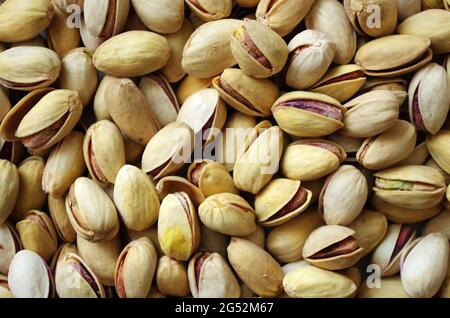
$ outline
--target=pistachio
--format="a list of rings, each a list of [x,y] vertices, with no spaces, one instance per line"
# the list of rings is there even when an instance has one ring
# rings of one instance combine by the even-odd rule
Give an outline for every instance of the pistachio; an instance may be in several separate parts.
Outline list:
[[[380,283],[380,288],[369,288],[366,283],[362,285],[358,293],[358,298],[409,298],[408,294],[404,291],[400,276],[389,277],[381,278]]]
[[[171,33],[176,32],[180,29],[183,22],[184,14],[184,0],[178,0],[173,1],[157,0],[158,1],[151,0],[131,0],[133,7],[140,19],[145,25],[150,30],[161,33]]]
[[[406,19],[407,18],[421,11],[422,4],[422,0],[396,0],[397,4],[398,17],[398,21],[399,23]]]
[[[94,36],[99,37],[109,38],[120,33],[124,26],[127,19],[130,4],[130,0],[115,0],[109,1],[99,0],[101,1],[93,0],[85,0],[83,10],[84,18],[88,32]]]
[[[362,92],[366,92],[374,90],[387,90],[393,92],[398,97],[400,104],[404,104],[403,103],[407,96],[407,81],[403,79],[398,77],[390,78],[385,78],[381,77],[379,78],[372,78],[368,79],[362,88]]]
[[[233,179],[228,172],[223,164],[206,160],[201,161],[196,161],[189,166],[188,173],[188,180],[200,189],[206,197],[216,194],[223,193],[230,193],[237,194],[240,192],[234,187]]]
[[[410,154],[405,159],[398,163],[396,164],[400,166],[409,165],[421,165],[426,164],[427,160],[430,156],[429,152],[426,145],[426,142],[421,142],[423,143],[418,144]]]
[[[175,176],[167,176],[158,181],[156,188],[158,194],[161,200],[165,198],[169,194],[179,192],[186,192],[193,202],[194,206],[198,207],[205,199],[203,194],[198,187],[195,186],[186,179],[181,177]]]
[[[22,247],[19,237],[13,226],[7,222],[0,225],[0,244],[2,247],[0,250],[0,273],[7,275],[9,270],[10,264],[14,256]]]
[[[450,173],[450,160],[449,154],[450,148],[448,147],[448,143],[450,139],[450,130],[445,129],[441,129],[438,133],[434,135],[428,136],[426,144],[429,151],[432,157],[436,162],[446,173]]]
[[[105,75],[103,79],[100,82],[98,86],[94,97],[93,104],[93,108],[95,116],[98,121],[105,119],[110,120],[112,119],[108,111],[108,108],[105,100],[106,98],[106,93],[109,83],[113,82],[115,78],[111,76]]]
[[[163,254],[158,238],[158,232],[156,224],[155,226],[145,230],[137,232],[131,230],[127,230],[127,237],[129,241],[137,240],[144,237],[149,239],[153,244],[157,252],[158,256],[162,256]]]
[[[159,291],[167,295],[171,296],[175,296],[182,297],[186,296],[190,293],[188,275],[187,269],[184,263],[172,259],[166,256],[162,256],[158,261],[158,265],[156,271],[156,283]]]
[[[59,238],[65,242],[74,242],[76,238],[76,233],[71,224],[69,220],[65,205],[65,197],[56,197],[49,194],[47,203],[50,214],[52,220]]]
[[[232,7],[232,0],[184,0],[194,14],[204,21],[210,21],[217,20],[228,17],[231,13]]]
[[[8,97],[8,93],[6,89],[1,89],[0,87],[0,123],[12,107]],[[1,49],[0,51],[1,53]]]
[[[206,226],[202,224],[201,227],[201,238],[200,242],[199,249],[211,252],[216,252],[220,254],[224,257],[227,257],[227,248],[229,241],[229,236],[211,229]],[[256,232],[255,230],[251,235]]]
[[[69,17],[69,13],[67,13],[66,8],[61,9],[55,1],[52,1],[54,5],[54,15],[50,25],[49,26],[46,33],[48,43],[48,47],[56,52],[58,56],[63,57],[68,52],[81,46],[81,38],[79,30],[76,28],[71,28],[67,22]]]
[[[68,253],[73,253],[78,255],[78,249],[76,245],[69,243],[64,243],[60,245],[58,249],[55,253],[53,257],[52,261],[50,265],[50,269],[52,273],[55,273],[56,266],[59,261]]]
[[[445,235],[450,239],[450,211],[446,210],[436,216],[428,221],[423,231],[423,234],[426,235],[433,233],[441,233]]]
[[[19,176],[18,171],[15,165],[9,161],[0,159],[0,198],[5,198],[0,201],[0,224],[3,224],[12,212],[17,198],[19,194]]]
[[[85,47],[93,51],[95,51],[101,44],[107,40],[106,38],[97,37],[90,34],[86,26],[86,24],[84,20],[84,17],[82,17],[80,22],[80,36]]]
[[[206,88],[211,88],[212,84],[213,77],[201,78],[188,74],[187,74],[182,81],[181,81],[176,93],[179,103],[182,104],[185,102],[187,98],[197,92]]]

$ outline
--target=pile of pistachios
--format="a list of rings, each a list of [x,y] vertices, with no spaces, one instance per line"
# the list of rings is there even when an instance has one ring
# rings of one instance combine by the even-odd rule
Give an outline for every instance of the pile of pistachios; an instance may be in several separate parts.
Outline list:
[[[450,297],[450,115],[450,0],[0,0],[0,298],[16,297],[103,298],[150,298],[173,297],[216,298],[285,297],[299,298],[338,297]]]

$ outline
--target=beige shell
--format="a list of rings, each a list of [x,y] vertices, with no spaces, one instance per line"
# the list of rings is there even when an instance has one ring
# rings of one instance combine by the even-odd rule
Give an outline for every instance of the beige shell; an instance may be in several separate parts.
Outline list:
[[[14,256],[22,247],[19,236],[12,225],[9,222],[5,222],[0,225],[0,244],[3,248],[0,251],[0,273],[7,275],[9,268],[11,262]]]
[[[178,176],[168,176],[160,179],[156,185],[156,189],[161,201],[169,194],[177,192],[186,192],[193,202],[195,206],[199,206],[205,199],[203,194],[198,187],[195,186],[186,179]]]
[[[425,141],[416,146],[413,151],[409,154],[409,156],[397,164],[397,165],[401,166],[406,165],[421,165],[425,164],[430,156],[429,152],[426,145]]]
[[[0,123],[6,115],[11,109],[11,104],[8,97],[8,90],[5,88],[0,88]]]
[[[50,25],[47,29],[47,34],[48,47],[53,50],[61,57],[70,51],[77,48],[81,46],[81,38],[79,29],[75,28],[72,28],[70,23],[67,23],[70,13],[66,13],[66,9],[59,8],[57,4],[53,0],[54,4],[54,15]]]
[[[450,130],[445,129],[441,129],[437,134],[429,136],[428,137],[426,145],[431,155],[436,162],[445,172],[450,174],[450,149],[448,146],[450,139]]]
[[[422,0],[396,0],[397,2],[398,20],[399,24],[401,22],[410,16],[414,15],[420,12],[422,8]]]
[[[65,203],[65,196],[60,197],[56,197],[49,194],[47,203],[49,212],[57,233],[58,233],[59,238],[65,242],[69,242],[70,243],[75,241],[77,235],[71,224],[66,210]]]
[[[62,243],[58,248],[58,250],[56,251],[50,264],[50,269],[52,273],[54,273],[56,268],[57,263],[68,253],[71,253],[78,254],[78,249],[76,245],[71,243]]]
[[[196,161],[189,166],[188,171],[188,180],[199,188],[206,197],[216,194],[223,193],[229,193],[238,194],[239,192],[234,185],[233,179],[226,169],[226,167],[221,163],[203,159],[200,161]]]
[[[405,291],[402,284],[400,276],[395,276],[391,277],[381,278],[379,285],[380,288],[368,288],[367,284],[363,284],[358,292],[358,298],[409,298],[408,294]]]
[[[433,233],[441,233],[447,236],[447,238],[450,238],[450,211],[447,210],[443,211],[443,212],[431,219],[427,222],[423,231],[423,234],[426,235]]]
[[[360,91],[365,92],[375,90],[387,90],[391,91],[396,94],[399,100],[400,104],[403,104],[407,96],[407,86],[408,82],[400,77],[391,77],[393,78],[385,77],[375,77],[373,78],[369,78],[364,85]]]
[[[121,32],[126,22],[128,15],[130,4],[130,0],[114,0],[110,1],[102,0],[84,0],[83,12],[86,25],[88,32],[94,36],[99,37],[109,38]]]
[[[179,0],[171,1],[161,0],[153,1],[131,0],[133,7],[140,19],[145,25],[148,28],[153,31],[160,33],[170,33],[177,32],[180,28],[183,22],[184,12],[184,0]]]
[[[93,102],[93,108],[95,116],[98,122],[99,121],[104,119],[111,120],[113,120],[112,119],[108,111],[108,108],[105,100],[106,96],[107,86],[108,88],[109,83],[114,82],[115,78],[111,76],[105,75],[101,81],[100,82],[95,93],[94,99]]]
[[[136,240],[145,237],[151,240],[156,250],[159,257],[163,255],[160,244],[159,243],[157,230],[157,226],[156,225],[152,227],[143,231],[135,232],[137,231],[127,230],[126,232],[128,241]]]
[[[254,243],[255,244],[263,248],[266,246],[266,235],[265,230],[262,226],[257,224],[256,226],[256,230],[252,233],[250,235],[244,236],[242,238]],[[227,237],[226,236],[225,241],[226,242],[227,241]],[[226,257],[226,253],[222,255]],[[226,252],[226,247],[225,250]]]
[[[180,83],[176,93],[179,104],[183,104],[189,96],[201,90],[207,88],[211,88],[212,84],[213,77],[201,78],[188,74],[184,78]]]
[[[202,224],[201,227],[201,238],[199,248],[201,250],[212,252],[216,252],[220,254],[224,257],[227,257],[227,248],[229,241],[229,236],[211,229],[206,226]],[[259,231],[256,231],[249,235],[252,235]],[[244,238],[248,239],[246,235]],[[258,225],[257,228],[258,230]]]
[[[3,224],[12,212],[14,208],[17,198],[19,194],[19,176],[17,168],[14,164],[6,160],[0,160],[0,197],[3,198],[0,202],[0,224]]]
[[[231,14],[232,6],[233,8],[232,0],[184,0],[194,14],[204,21],[212,21],[222,19],[227,17]]]
[[[79,27],[80,36],[85,47],[93,51],[95,51],[101,44],[107,40],[106,38],[94,37],[96,36],[91,35],[87,29],[84,19],[84,17],[81,17],[80,28]]]
[[[167,295],[172,296],[184,297],[189,295],[190,291],[188,277],[187,267],[184,262],[180,262],[172,259],[166,256],[162,256],[158,261],[156,272],[156,284],[159,291]]]

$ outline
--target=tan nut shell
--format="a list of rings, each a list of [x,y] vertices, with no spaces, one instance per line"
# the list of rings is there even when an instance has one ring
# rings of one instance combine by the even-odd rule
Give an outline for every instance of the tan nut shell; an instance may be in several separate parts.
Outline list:
[[[228,17],[231,13],[233,5],[232,0],[185,0],[186,3],[194,14],[204,21],[212,21],[222,19]],[[200,10],[199,6],[202,8]]]
[[[422,8],[422,0],[397,0],[398,21],[399,23],[401,22],[410,16],[414,15],[420,12]],[[425,6],[423,9],[425,10]]]
[[[47,29],[47,34],[48,47],[53,50],[61,57],[70,51],[81,46],[81,39],[80,32],[78,28],[73,28],[71,24],[67,23],[70,13],[66,13],[66,9],[60,9],[54,0],[54,15],[50,25]]]
[[[197,183],[199,188],[206,197],[216,194],[223,193],[229,193],[238,194],[239,192],[234,185],[233,179],[226,169],[224,165],[218,162],[208,161],[203,160],[203,162],[198,161],[193,163],[189,166],[188,173],[188,180],[193,183],[192,176],[192,172],[199,164],[203,164],[200,176],[198,176],[198,181]]]
[[[22,247],[19,236],[12,225],[7,222],[0,225],[0,245],[4,247],[0,251],[0,273],[7,275],[9,268],[11,262],[14,256]]]
[[[416,146],[413,151],[409,154],[409,156],[397,164],[400,166],[407,165],[421,165],[425,164],[430,156],[429,152],[426,145],[425,141]]]
[[[201,227],[201,238],[199,248],[201,250],[212,252],[216,252],[220,254],[225,257],[227,257],[227,251],[226,251],[229,241],[229,236],[211,229],[206,226],[202,224]],[[252,235],[258,231],[256,231],[250,235]],[[248,239],[246,235],[244,238]],[[258,230],[258,225],[257,228]]]
[[[262,226],[257,224],[256,226],[256,230],[252,233],[249,235],[241,237],[263,248],[266,246],[266,237],[265,230]],[[227,237],[225,237],[225,242],[227,241]],[[222,254],[224,256],[226,256],[226,253]],[[226,251],[226,247],[225,245],[225,249]]]
[[[362,284],[361,288],[358,292],[358,298],[409,298],[408,294],[405,291],[402,284],[400,276],[394,276],[392,277],[381,278],[380,283],[380,288],[369,288],[366,284]]]
[[[448,147],[450,139],[450,130],[442,129],[436,134],[428,137],[427,142],[427,147],[431,155],[436,162],[445,172],[450,174],[450,147]]]
[[[450,238],[450,211],[446,210],[441,213],[427,222],[423,231],[423,234],[426,235],[433,233],[441,233],[447,236],[447,238]]]
[[[15,165],[10,162],[6,160],[0,160],[0,198],[2,198],[0,201],[0,224],[3,224],[12,212],[17,198],[19,194],[19,176],[18,171]]]
[[[156,185],[156,189],[159,196],[162,201],[168,194],[178,192],[186,192],[193,202],[195,206],[199,206],[205,199],[203,194],[198,187],[195,186],[186,179],[178,176],[167,176],[160,179]]]
[[[187,269],[185,263],[174,260],[164,255],[158,261],[156,272],[156,283],[158,290],[164,294],[171,296],[185,297],[190,293]]]
[[[93,102],[93,108],[97,121],[104,120],[102,119],[112,120],[112,119],[108,111],[108,108],[105,99],[106,99],[106,95],[108,84],[114,82],[115,78],[111,76],[105,75],[103,79],[100,82],[97,88]]]
[[[108,38],[120,33],[126,22],[128,15],[130,4],[130,0],[114,0],[110,1],[102,0],[84,0],[83,13],[87,29],[90,34],[96,37],[101,37]]]
[[[183,104],[189,96],[201,90],[207,88],[211,88],[212,84],[213,77],[201,78],[193,76],[194,75],[187,74],[182,81],[181,81],[176,93],[179,104]]]
[[[56,197],[50,194],[47,202],[49,212],[59,238],[65,242],[74,242],[77,236],[75,231],[69,220],[65,205],[65,197]]]
[[[173,1],[159,0],[156,1],[152,0],[131,0],[133,7],[140,19],[145,25],[148,28],[153,31],[160,33],[170,33],[177,32],[180,28],[183,22],[184,12],[184,0],[178,0]]]

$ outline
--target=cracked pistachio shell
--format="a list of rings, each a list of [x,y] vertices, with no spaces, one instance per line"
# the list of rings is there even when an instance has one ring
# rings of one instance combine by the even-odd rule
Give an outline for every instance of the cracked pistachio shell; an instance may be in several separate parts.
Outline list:
[[[76,91],[79,95],[83,105],[85,107],[89,104],[96,91],[98,83],[97,71],[92,63],[92,53],[89,49],[83,48],[78,48],[68,52],[62,57],[61,64],[61,73],[58,82],[59,88],[68,89]]]
[[[65,254],[63,258],[58,261],[55,272],[55,281],[57,294],[61,298],[104,298],[106,297],[104,289],[101,283],[92,270],[81,257],[76,254],[70,252]]]
[[[305,30],[296,35],[288,44],[289,56],[287,64],[286,79],[286,84],[296,89],[305,89],[314,85],[324,76],[332,62],[335,54],[335,48],[327,36],[323,33],[313,30]]]
[[[293,262],[285,264],[282,268],[284,275],[286,275],[291,272],[299,268],[305,267],[308,266],[312,266],[311,264],[304,260],[300,260],[300,261]]]
[[[282,292],[282,288],[283,272],[281,267],[273,257],[262,248],[251,242],[244,239],[233,237],[227,249],[229,261],[232,267],[239,277],[249,288],[252,291],[260,297],[278,297]]]
[[[344,5],[347,15],[355,30],[362,36],[377,37],[382,37],[394,33],[397,26],[398,17],[396,0],[344,0]],[[374,24],[373,17],[374,13],[379,13],[379,21]]]
[[[450,239],[450,211],[446,210],[444,210],[444,211],[428,221],[425,226],[424,231],[423,229],[423,234],[426,235],[433,233],[441,233],[445,235]]]
[[[45,203],[46,196],[42,188],[42,181],[44,168],[45,164],[43,159],[41,157],[31,156],[24,160],[18,167],[17,171],[19,175],[19,193],[11,216],[14,220],[18,221],[22,220],[25,215],[29,210],[36,209],[41,209]]]
[[[38,35],[48,27],[54,15],[54,10],[52,1],[48,0],[37,0],[33,1],[25,0],[7,0],[0,6],[0,42],[16,43],[28,40]]]
[[[426,142],[419,143],[414,149],[408,156],[408,157],[396,164],[400,166],[409,165],[421,165],[425,164],[425,163],[430,160],[427,160],[430,156],[429,152],[426,146]]]
[[[165,77],[162,74],[154,73],[141,78],[139,85],[140,90],[143,92],[152,110],[161,126],[163,127],[172,122],[176,121],[179,109],[179,105],[175,94],[171,86]]]
[[[157,263],[157,254],[152,242],[146,238],[141,238],[141,239],[130,242],[122,251],[117,261],[115,272],[115,280],[116,292],[120,298],[143,298],[147,296],[150,290]]]
[[[151,138],[159,131],[160,125],[145,96],[131,79],[125,78],[116,78],[107,85],[105,93],[105,101],[107,105],[107,109],[110,115],[123,134],[130,139],[135,142],[142,145],[146,145]]]
[[[206,197],[224,192],[229,193],[238,194],[239,192],[234,185],[233,179],[223,164],[217,162],[206,160],[196,161],[189,166],[188,173],[188,180],[199,188]]]
[[[195,206],[199,206],[205,199],[203,194],[198,187],[195,186],[186,179],[178,176],[166,176],[168,177],[161,178],[156,185],[156,189],[161,201],[169,194],[177,192],[184,192],[188,194]]]
[[[11,292],[15,298],[52,298],[54,295],[55,286],[53,278],[49,268],[43,258],[34,252],[27,250],[22,250],[17,253],[12,260],[8,274],[8,284]]]
[[[329,141],[331,141],[342,147],[345,152],[346,156],[346,158],[342,161],[349,162],[356,162],[356,158],[355,157],[357,152],[364,140],[364,139],[360,138],[344,136],[337,133],[336,133],[329,136],[328,137]]]
[[[442,129],[436,134],[428,136],[427,141],[427,147],[431,155],[436,162],[445,172],[450,174],[450,149],[449,145],[450,139],[450,130]]]
[[[223,256],[218,253],[200,252],[193,256],[189,263],[188,272],[190,290],[194,298],[239,298],[241,293],[240,285],[228,263]]]
[[[248,204],[248,202],[238,195],[230,193],[221,193],[207,197],[200,205],[198,211],[200,220],[204,225],[213,230],[231,236],[245,236],[251,234],[256,230],[254,209]]]
[[[414,240],[416,236],[416,232],[414,228],[410,226],[398,224],[390,224],[388,228],[385,236],[381,242],[373,252],[371,259],[371,263],[378,265],[381,270],[381,277],[387,277],[395,275],[400,272],[400,260],[403,252],[410,242]]]
[[[113,82],[115,78],[111,76],[105,75],[103,79],[100,82],[95,93],[94,99],[93,102],[93,108],[95,116],[98,122],[99,121],[104,119],[111,120],[113,120],[112,119],[108,111],[108,108],[105,100],[106,96],[107,88],[109,84],[109,83]]]
[[[200,226],[195,208],[193,203],[189,196],[183,192],[177,192],[172,194],[168,194],[162,201],[159,213],[158,224],[158,238],[164,254],[176,260],[183,261],[188,260],[198,247],[200,242]]]
[[[76,131],[72,131],[58,144],[51,151],[44,168],[42,183],[42,189],[48,194],[58,197],[62,196],[66,193],[70,186],[77,178],[81,176],[86,168],[82,152],[84,135],[81,133]]]
[[[270,108],[279,95],[279,90],[275,83],[268,79],[256,78],[247,75],[240,69],[231,68],[229,69],[225,69],[221,75],[213,79],[213,85],[225,102],[241,113],[251,116],[260,117],[268,117],[271,113]]]
[[[0,274],[0,299],[8,298],[12,298],[14,297],[12,294],[8,285],[8,277]]]
[[[450,99],[450,82],[446,70],[441,66],[435,63],[430,63],[419,70],[411,80],[408,92],[409,112],[410,120],[418,129],[427,131],[432,134],[436,134],[444,124],[449,111]],[[448,17],[450,21],[450,11]]]
[[[89,49],[93,51],[95,51],[101,44],[107,40],[106,38],[96,37],[92,35],[91,35],[87,29],[84,19],[84,17],[81,17],[81,22],[79,30],[83,45]]]
[[[22,242],[24,249],[31,250],[39,255],[47,261],[50,261],[57,249],[58,245],[58,237],[52,221],[48,215],[42,212],[35,210],[30,210],[24,217],[24,219],[16,224],[16,228]]]
[[[119,230],[119,222],[116,209],[113,202],[99,185],[90,179],[83,177],[79,177],[70,188],[66,198],[66,209],[68,213],[69,219],[76,232],[85,239],[95,242],[105,239],[110,239],[116,236]]]
[[[56,266],[59,261],[68,253],[73,253],[78,255],[78,249],[76,245],[71,243],[62,243],[58,248],[54,255],[52,260],[50,264],[50,269],[52,273],[55,273]]]
[[[157,221],[160,204],[158,195],[152,181],[143,171],[136,167],[131,165],[124,165],[119,171],[117,175],[116,182],[114,186],[114,202],[120,215],[125,227],[134,231],[141,231],[151,227]]]
[[[450,12],[442,9],[432,9],[430,10],[425,10],[408,18],[399,25],[397,29],[397,33],[412,35],[428,37],[431,41],[431,48],[435,54],[450,53]]]
[[[80,236],[77,236],[76,244],[77,244],[79,255],[86,263],[104,286],[114,286],[114,277],[116,262],[121,252],[121,243],[119,237],[117,236],[109,240],[103,240],[96,242],[92,242],[84,239]]]
[[[52,220],[59,238],[65,242],[74,242],[76,238],[76,233],[72,226],[68,217],[65,205],[65,196],[60,197],[56,197],[49,194],[47,203],[50,214]]]
[[[362,92],[366,92],[376,90],[388,90],[396,94],[398,98],[401,106],[405,100],[407,96],[407,88],[408,82],[403,79],[398,77],[388,78],[378,77],[380,78],[369,78],[365,83],[361,90]]]
[[[71,23],[68,23],[69,16],[71,11],[67,12],[66,9],[60,9],[57,4],[53,0],[54,6],[54,15],[50,25],[49,26],[46,33],[47,37],[48,47],[53,50],[61,57],[70,51],[77,48],[81,46],[81,38],[79,29],[75,27],[72,27]]]
[[[199,27],[194,31],[185,45],[182,57],[182,67],[187,73],[196,77],[203,78],[213,77],[222,73],[224,69],[232,67],[236,64],[236,60],[232,53],[230,46],[230,42],[231,38],[230,33],[234,33],[242,24],[242,20],[232,19],[222,19],[215,21],[209,22]],[[214,52],[209,50],[214,47]]]
[[[196,77],[192,75],[187,74],[182,81],[181,81],[176,93],[179,103],[182,104],[186,101],[187,98],[197,92],[206,88],[211,88],[212,84],[213,77],[203,78]]]
[[[89,127],[84,138],[82,147],[83,151],[84,161],[93,180],[102,185],[106,186],[115,183],[116,177],[120,169],[125,163],[125,150],[124,141],[118,127],[110,121],[106,120],[102,120],[95,123]]]
[[[255,194],[256,194],[271,180],[273,175],[277,172],[280,159],[282,155],[284,142],[284,135],[281,129],[277,126],[272,126],[269,121],[263,121],[256,126],[245,141],[241,152],[238,156],[234,167],[233,176],[235,185],[238,189]]]
[[[406,19],[407,18],[420,12],[422,8],[422,0],[396,0],[397,4],[398,20],[399,23]]]
[[[302,213],[298,216],[274,228],[267,236],[267,240],[266,247],[268,252],[281,263],[289,263],[299,261],[302,257],[303,246],[307,238],[311,232],[323,224],[322,220],[316,210],[311,210],[311,209]]]
[[[393,77],[405,74],[416,70],[427,63],[432,59],[433,53],[429,47],[431,43],[429,39],[422,36],[398,34],[383,37],[372,40],[360,47],[355,56],[355,62],[362,67],[366,74],[370,76]]]
[[[366,168],[373,170],[378,170],[387,168],[407,158],[413,151],[416,143],[417,135],[414,126],[408,122],[403,120],[398,120],[393,126],[384,132],[376,136],[368,138],[363,142],[356,155],[358,162]]]
[[[281,37],[267,26],[260,22],[248,19],[244,19],[243,25],[237,31],[233,33],[230,44],[231,50],[236,60],[243,72],[247,75],[258,78],[267,78],[280,72],[286,63],[289,53],[287,45]]]
[[[180,29],[183,22],[184,14],[184,4],[183,0],[168,1],[160,0],[155,1],[153,0],[132,0],[133,7],[140,19],[145,25],[148,28],[153,31],[160,33],[172,33],[176,32]]]
[[[267,25],[281,36],[284,36],[291,32],[304,18],[316,0],[308,0],[299,2],[295,0],[282,0],[278,1],[266,0],[261,0],[258,5],[256,11],[256,16],[258,20]]]
[[[332,270],[339,270],[351,267],[357,263],[362,256],[363,248],[359,246],[354,236],[355,231],[346,227],[338,225],[325,225],[314,230],[308,237],[304,244],[302,254],[303,258],[313,265],[323,269]]]
[[[144,151],[142,158],[142,170],[153,178],[156,179],[173,174],[180,169],[189,158],[194,148],[194,134],[192,129],[187,124],[180,122],[173,122],[161,129],[148,143]]]
[[[349,64],[345,65],[339,65],[332,68],[310,89],[314,92],[324,94],[334,98],[340,102],[345,102],[357,93],[366,82],[366,77],[361,67],[355,64]]]
[[[343,165],[334,173],[327,178],[320,194],[319,201],[319,212],[327,225],[339,225],[348,226],[360,214],[367,200],[368,194],[368,185],[365,176],[356,167],[349,165]]]
[[[376,178],[374,190],[376,196],[389,203],[400,207],[418,209],[434,207],[440,203],[445,194],[445,181],[443,176],[436,169],[426,166],[404,166],[402,167],[396,167],[380,171],[374,174]]]
[[[406,251],[402,253],[401,262],[401,277],[403,286],[408,295],[415,298],[431,298],[438,292],[447,274],[449,258],[449,243],[447,237],[440,233],[432,233],[413,242],[408,246]]]
[[[12,225],[7,222],[0,225],[0,246],[3,246],[0,250],[0,273],[7,275],[9,268],[11,262],[14,256],[22,247],[19,236]]]
[[[228,255],[226,250],[229,242],[229,236],[211,229],[206,226],[202,224],[201,227],[201,238],[199,248],[199,250],[203,250],[211,252],[216,252],[220,254],[225,257]],[[247,240],[247,235],[246,238]]]
[[[408,294],[404,290],[400,276],[394,276],[392,277],[386,277],[380,279],[379,288],[369,288],[366,284],[362,284],[357,296],[359,298],[409,298]]]
[[[304,140],[296,141],[288,145],[284,152],[280,165],[281,165],[281,171],[284,176],[290,179],[305,181],[310,181],[317,180],[337,170],[341,163],[345,160],[347,155],[343,148],[336,143],[330,141],[317,139]]]
[[[326,95],[316,93],[300,91],[294,91],[283,95],[275,101],[272,107],[272,112],[275,119],[282,129],[289,134],[299,137],[317,137],[329,135],[343,127],[342,118],[345,110],[339,102],[335,99]]]
[[[301,185],[301,181],[287,179],[285,178],[278,178],[271,181],[256,195],[255,202],[255,212],[259,223],[264,226],[274,226],[279,225],[295,217],[304,211],[310,204],[312,193]]]
[[[93,58],[93,63],[98,70],[107,74],[119,77],[132,77],[139,76],[153,72],[163,67],[166,63],[169,57],[170,49],[167,41],[162,35],[147,31],[128,31],[115,36],[100,45],[95,51]]]
[[[88,32],[94,36],[98,37],[109,38],[120,33],[125,25],[128,16],[130,4],[130,0],[85,0],[84,3],[83,10],[84,18]]]
[[[399,115],[400,102],[395,94],[390,91],[382,90],[369,92],[354,98],[343,105],[347,110],[343,117],[343,121],[344,127],[338,132],[345,136],[363,138],[371,137],[380,134],[393,126],[397,122]]]
[[[223,127],[227,117],[227,111],[225,103],[220,97],[219,93],[216,89],[208,88],[199,91],[188,97],[181,107],[177,117],[177,122],[181,122],[189,125],[192,129],[196,138],[199,138],[204,146],[212,142]]]
[[[398,207],[387,202],[382,200],[379,196],[373,196],[371,202],[372,207],[376,210],[382,212],[386,216],[389,221],[404,224],[418,223],[431,218],[442,212],[443,208],[442,205],[437,205],[433,207],[429,208],[425,208],[419,209]]]
[[[6,160],[0,160],[0,198],[2,198],[0,201],[0,224],[3,224],[9,216],[13,211],[16,200],[19,194],[19,175],[16,166],[12,163]]]
[[[359,245],[364,249],[362,256],[363,257],[371,253],[383,239],[387,231],[388,227],[388,223],[387,219],[385,215],[379,212],[368,210],[364,210],[348,227],[355,231],[354,237],[355,237]]]
[[[312,266],[305,266],[296,269],[288,273],[283,280],[283,286],[286,293],[293,298],[346,298],[351,296],[357,290],[357,286],[352,280],[341,274]]]
[[[230,16],[232,9],[233,5],[232,0],[184,0],[194,14],[199,18],[204,21],[212,21],[222,19]]]
[[[5,87],[17,90],[30,91],[35,89],[47,87],[53,83],[59,76],[61,68],[61,63],[57,54],[53,51],[47,48],[30,46],[19,46],[4,51],[0,53],[0,83]]]
[[[156,283],[158,290],[164,294],[171,296],[182,297],[189,296],[190,292],[187,267],[184,262],[180,262],[172,259],[166,256],[162,256],[158,261],[156,272]]]
[[[341,65],[350,63],[356,51],[356,34],[350,22],[347,17],[343,4],[333,0],[316,0],[314,4],[305,19],[307,29],[311,29],[319,31],[327,35],[336,47],[336,54],[334,58],[334,62]]]

